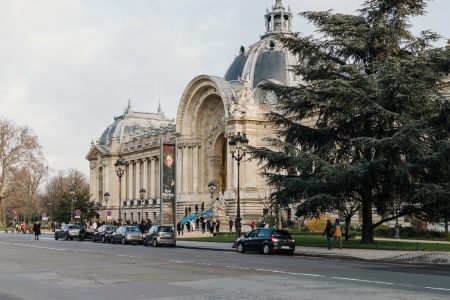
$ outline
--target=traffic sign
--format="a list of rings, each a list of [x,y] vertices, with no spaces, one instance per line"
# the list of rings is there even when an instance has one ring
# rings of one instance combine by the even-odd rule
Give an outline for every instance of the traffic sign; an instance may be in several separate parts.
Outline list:
[[[42,213],[41,217],[42,215],[42,218],[46,218],[47,217],[46,213]]]

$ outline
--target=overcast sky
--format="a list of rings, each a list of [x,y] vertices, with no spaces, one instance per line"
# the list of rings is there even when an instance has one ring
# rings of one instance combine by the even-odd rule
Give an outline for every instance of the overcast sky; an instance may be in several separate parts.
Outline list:
[[[257,42],[265,30],[264,15],[276,0],[26,0],[0,0],[0,115],[22,126],[27,125],[33,129],[43,147],[43,151],[51,169],[55,171],[75,168],[89,176],[89,164],[85,157],[90,148],[91,139],[95,141],[108,126],[114,122],[114,116],[122,115],[130,95],[132,110],[156,112],[159,100],[166,117],[176,118],[179,101],[186,86],[195,76],[203,74],[223,76],[242,45],[246,47]],[[289,5],[294,15],[293,30],[306,35],[313,34],[313,28],[298,16],[299,12],[331,9],[341,13],[354,13],[361,4],[361,0],[282,0],[285,7]],[[444,46],[450,35],[450,28],[447,17],[450,10],[450,0],[436,0],[429,3],[428,15],[413,20],[415,33],[425,29],[431,29],[445,37],[437,46]]]

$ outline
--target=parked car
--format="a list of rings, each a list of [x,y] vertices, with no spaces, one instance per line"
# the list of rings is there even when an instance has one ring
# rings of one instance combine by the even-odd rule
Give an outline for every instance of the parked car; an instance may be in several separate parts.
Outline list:
[[[59,238],[63,238],[66,240],[73,240],[73,239],[78,237],[79,232],[81,229],[80,225],[66,224],[62,226],[61,229],[55,231],[54,236],[55,240],[58,240]]]
[[[143,245],[146,246],[150,244],[151,244],[155,247],[165,245],[176,246],[176,239],[175,234],[174,227],[168,226],[155,225],[150,228],[148,232],[144,236],[143,241]]]
[[[111,235],[117,230],[117,226],[116,226],[103,225],[99,227],[98,230],[93,233],[93,237],[92,240],[93,242],[100,241],[104,243],[106,242],[110,242],[111,240]]]
[[[244,236],[237,239],[236,243],[237,253],[243,253],[246,251],[257,251],[261,253],[268,254],[275,252],[279,253],[284,252],[291,254],[293,254],[295,249],[295,242],[288,231],[284,230],[273,229],[267,228],[258,228],[248,233],[244,234]]]
[[[82,228],[79,231],[77,238],[76,236],[77,241],[90,240],[92,240],[94,231],[95,230]]]
[[[141,244],[143,243],[142,238],[142,234],[138,227],[134,226],[124,225],[126,226],[119,226],[115,232],[111,235],[111,243],[113,244],[116,242],[120,243],[121,242],[122,244],[137,243]]]

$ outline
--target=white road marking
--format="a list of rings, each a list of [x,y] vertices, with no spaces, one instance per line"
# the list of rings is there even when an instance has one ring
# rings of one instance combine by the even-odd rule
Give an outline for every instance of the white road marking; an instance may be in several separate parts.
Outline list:
[[[291,272],[275,270],[254,268],[243,267],[233,266],[222,266],[218,265],[219,267],[239,269],[242,270],[252,270],[269,273],[281,274],[285,274],[309,277],[316,277],[334,279],[345,281],[357,282],[361,282],[386,285],[406,287],[413,288],[420,288],[433,290],[446,291],[450,291],[450,288],[446,288],[428,287],[394,283],[390,282],[376,281],[367,280],[352,278],[339,277],[305,273]],[[145,257],[116,254],[115,256],[120,257],[125,257],[145,259],[155,260],[162,261],[179,264],[184,264],[188,263],[205,266],[214,266],[214,264],[206,263],[199,263],[165,259],[145,258]],[[22,247],[36,248],[49,250],[64,251],[73,251],[70,249],[63,249],[31,245],[10,243],[4,242],[0,242],[0,244],[12,245]]]

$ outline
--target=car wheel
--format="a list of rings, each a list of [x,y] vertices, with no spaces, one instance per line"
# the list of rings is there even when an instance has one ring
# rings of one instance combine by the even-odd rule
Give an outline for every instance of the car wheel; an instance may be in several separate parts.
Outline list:
[[[264,244],[263,247],[263,254],[270,254],[271,252],[270,246],[268,244]]]
[[[127,243],[126,239],[124,238],[126,237],[122,237],[122,244],[126,245]]]
[[[156,239],[153,239],[152,243],[153,247],[157,247],[158,245],[158,243]]]
[[[292,256],[294,253],[294,251],[292,250],[287,253]]]
[[[114,237],[111,237],[110,242],[112,244],[116,243],[115,242],[113,238]]]
[[[101,240],[103,244],[104,243],[106,242],[105,236],[102,236]]]
[[[243,253],[245,252],[244,245],[242,243],[238,243],[237,246],[237,252],[239,253]]]
[[[58,240],[59,238],[57,234],[55,234],[54,237],[55,240]]]
[[[148,243],[146,239],[144,237],[143,242],[144,247],[145,246],[148,246]]]
[[[64,238],[66,241],[70,239],[69,238],[68,234],[66,234],[65,233]]]

